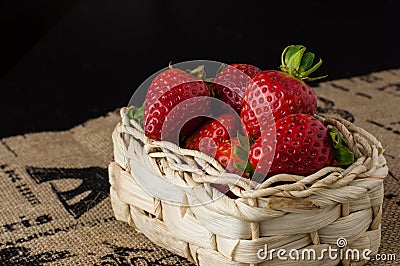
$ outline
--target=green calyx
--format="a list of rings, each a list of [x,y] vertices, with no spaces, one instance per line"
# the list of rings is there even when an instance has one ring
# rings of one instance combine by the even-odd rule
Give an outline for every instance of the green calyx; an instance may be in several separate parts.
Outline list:
[[[233,151],[236,156],[242,161],[240,162],[234,162],[233,165],[234,168],[244,173],[247,178],[248,178],[254,173],[254,169],[250,163],[248,159],[249,155],[250,144],[248,139],[245,136],[241,135],[238,131],[237,136],[240,145],[239,146],[235,146]]]
[[[302,45],[288,45],[284,50],[281,56],[281,64],[280,69],[285,72],[294,77],[300,80],[308,81],[312,81],[328,77],[327,75],[316,77],[309,77],[309,75],[318,69],[322,63],[321,59],[315,64],[313,66],[315,54],[310,52],[305,52],[306,48]]]
[[[238,132],[237,133],[237,137],[239,142],[241,146],[242,147],[244,148],[246,152],[246,156],[247,156],[247,152],[248,152],[250,148],[250,144],[248,139],[243,135]]]
[[[355,161],[354,155],[350,150],[347,143],[344,140],[342,136],[339,131],[335,128],[333,127],[329,127],[328,129],[328,133],[332,141],[333,151],[333,158],[339,165],[346,166],[351,164]]]
[[[144,105],[140,106],[142,107],[137,108],[133,106],[129,107],[127,111],[127,114],[128,118],[132,119],[136,121],[140,124],[142,125],[144,120]]]

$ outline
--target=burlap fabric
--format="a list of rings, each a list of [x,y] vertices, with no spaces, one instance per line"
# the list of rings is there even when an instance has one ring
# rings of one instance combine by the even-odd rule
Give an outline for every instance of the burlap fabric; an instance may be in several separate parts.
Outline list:
[[[92,120],[67,131],[57,132],[44,132],[11,137],[0,140],[0,265],[191,265],[188,261],[154,244],[141,234],[132,229],[128,224],[115,220],[110,202],[107,166],[113,159],[111,134],[120,117],[117,111]],[[374,261],[370,265],[400,265],[400,259],[400,132],[400,68],[352,78],[323,82],[314,87],[319,97],[319,113],[343,117],[366,129],[380,140],[386,149],[385,153],[390,171],[385,181],[385,195],[383,209],[381,254],[396,254],[397,261]]]

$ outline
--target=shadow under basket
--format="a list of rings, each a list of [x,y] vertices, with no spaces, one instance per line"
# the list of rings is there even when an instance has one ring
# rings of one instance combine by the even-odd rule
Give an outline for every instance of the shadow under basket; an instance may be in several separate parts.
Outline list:
[[[113,210],[117,220],[126,222],[158,245],[199,265],[366,265],[369,258],[378,253],[381,237],[382,204],[384,195],[383,182],[388,172],[381,143],[367,131],[343,119],[315,116],[326,126],[333,126],[340,132],[355,156],[355,163],[345,168],[327,167],[309,176],[282,174],[271,177],[261,184],[225,172],[222,166],[214,159],[201,152],[181,148],[169,142],[151,140],[146,137],[140,124],[128,118],[128,107],[120,110],[122,120],[113,131],[114,161],[109,164],[110,191]],[[228,185],[237,198],[232,199],[210,185],[217,181]]]

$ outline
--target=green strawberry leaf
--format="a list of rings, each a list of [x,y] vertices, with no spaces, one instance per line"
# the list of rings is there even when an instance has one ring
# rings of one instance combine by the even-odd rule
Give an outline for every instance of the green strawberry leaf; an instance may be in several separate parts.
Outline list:
[[[135,110],[137,110],[133,107],[135,106],[130,106],[132,107],[129,107],[127,111],[127,115],[129,119],[133,119]]]
[[[144,117],[144,106],[141,106],[141,107],[137,109],[133,117],[134,120],[139,121],[143,121]]]
[[[327,75],[316,77],[311,78],[309,77],[308,76],[319,68],[322,63],[322,60],[320,59],[317,64],[316,64],[312,67],[304,72],[300,73],[301,76],[303,80],[312,81],[325,78],[329,75]]]
[[[253,166],[251,165],[249,161],[248,160],[245,170],[246,176],[247,174],[249,178],[250,177],[254,174],[255,170]]]
[[[244,173],[246,178],[250,178],[254,173],[255,169],[254,168],[250,163],[248,159],[249,159],[249,153],[250,145],[249,140],[245,137],[247,136],[241,135],[238,131],[237,136],[240,146],[235,146],[233,151],[236,156],[242,161],[240,162],[234,162],[233,165],[234,168],[243,172]]]
[[[240,163],[236,162],[233,163],[233,167],[238,170],[241,171],[245,171],[246,166],[246,162],[244,161]]]
[[[303,47],[300,49],[290,57],[287,63],[287,67],[289,67],[289,69],[298,71],[302,60],[303,55],[305,51],[305,47]]]
[[[305,46],[299,45],[290,45],[292,46],[288,46],[285,50],[287,51],[284,51],[284,62],[281,63],[284,65],[288,65],[289,61],[290,58],[301,49]]]
[[[128,117],[129,118],[136,121],[140,124],[142,124],[144,119],[144,105],[138,108],[136,108],[133,106],[129,107],[127,115]]]
[[[248,139],[243,135],[241,135],[238,131],[237,133],[237,137],[240,144],[244,149],[248,151],[250,148],[250,144]]]
[[[250,163],[249,161],[244,161],[240,163],[235,162],[233,163],[233,167],[238,170],[243,172],[244,173],[246,178],[250,178],[254,173],[255,169],[254,168]]]
[[[241,159],[245,161],[248,157],[248,149],[246,152],[245,148],[239,146],[235,146],[233,151],[236,156]]]
[[[328,130],[329,135],[331,138],[333,146],[333,158],[339,165],[343,165],[344,166],[349,165],[353,163],[355,159],[353,154],[348,147],[348,145],[344,140],[342,136],[338,130],[336,128],[330,127]]]
[[[301,60],[301,62],[299,70],[300,73],[304,72],[311,68],[312,65],[315,57],[314,53],[308,52],[306,52]]]
[[[284,50],[281,56],[281,63],[280,68],[281,70],[298,79],[304,81],[312,81],[322,79],[327,77],[327,75],[316,77],[311,77],[313,78],[307,77],[312,73],[318,69],[322,63],[321,59],[313,66],[314,61],[315,57],[315,54],[310,52],[305,53],[306,47],[299,45],[288,45]]]

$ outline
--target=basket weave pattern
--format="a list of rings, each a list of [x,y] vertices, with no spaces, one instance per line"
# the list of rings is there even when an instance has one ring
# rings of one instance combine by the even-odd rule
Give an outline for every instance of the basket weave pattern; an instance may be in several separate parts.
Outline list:
[[[381,143],[372,135],[366,131],[345,120],[318,116],[323,125],[336,127],[342,134],[350,149],[355,155],[356,161],[345,169],[338,167],[327,167],[309,176],[301,176],[282,174],[271,177],[261,184],[224,172],[223,167],[214,159],[198,151],[183,149],[169,142],[151,140],[146,137],[141,126],[136,121],[128,119],[127,108],[121,108],[121,121],[113,131],[114,155],[115,160],[109,167],[110,190],[113,209],[116,218],[127,223],[144,234],[155,243],[199,265],[339,265],[366,265],[366,260],[352,261],[346,258],[333,259],[326,256],[320,260],[301,261],[260,258],[260,249],[273,249],[298,250],[301,255],[302,249],[312,249],[317,252],[336,246],[338,238],[346,238],[347,244],[343,249],[373,250],[371,256],[377,253],[380,245],[383,192],[383,182],[388,172]],[[179,206],[159,199],[144,190],[137,180],[137,175],[155,175],[177,185],[193,187],[189,192],[183,189],[184,201],[191,204]],[[209,185],[216,180],[230,186],[231,191],[237,195],[237,199],[229,198]]]

